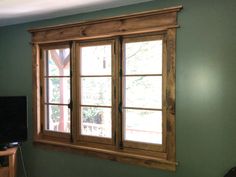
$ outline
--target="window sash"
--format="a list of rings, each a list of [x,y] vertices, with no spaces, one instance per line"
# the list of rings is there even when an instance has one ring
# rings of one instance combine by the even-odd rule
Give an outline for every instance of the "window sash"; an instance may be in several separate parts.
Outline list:
[[[167,123],[166,114],[166,79],[167,71],[166,64],[167,57],[166,48],[167,42],[166,44],[165,34],[147,35],[146,33],[144,36],[138,35],[133,35],[125,37],[124,38],[122,42],[122,66],[121,64],[122,70],[121,68],[122,74],[122,123],[122,137],[123,147],[126,148],[133,148],[143,150],[148,150],[161,152],[165,152],[166,150],[166,127]],[[151,144],[153,143],[135,141],[125,140],[125,132],[124,134],[125,128],[125,116],[124,109],[145,110],[162,111],[162,144]],[[129,43],[138,42],[154,41],[155,40],[161,40],[162,42],[162,73],[154,74],[150,73],[140,74],[126,74],[125,69],[125,44]],[[124,105],[125,95],[125,78],[130,77],[135,77],[138,76],[142,76],[146,77],[153,76],[161,76],[162,78],[162,107],[161,109],[155,108],[156,109],[151,108],[129,107]]]
[[[76,86],[77,98],[76,96],[77,109],[76,113],[77,117],[77,124],[73,126],[76,130],[76,142],[80,144],[81,143],[85,143],[85,142],[91,145],[94,143],[97,143],[107,145],[114,145],[115,141],[115,105],[116,103],[114,97],[115,92],[114,94],[115,89],[114,87],[115,77],[114,72],[115,62],[114,64],[115,58],[115,52],[114,54],[115,46],[115,41],[112,39],[108,39],[104,40],[98,40],[84,41],[80,41],[76,42],[76,64],[77,68],[76,72],[76,76],[78,76],[76,79]],[[82,134],[82,126],[81,124],[82,120],[81,113],[83,107],[94,107],[107,109],[111,109],[111,137],[109,138],[90,135]],[[83,74],[81,68],[82,66],[81,59],[82,61],[81,50],[84,47],[102,46],[103,45],[110,45],[111,47],[111,69],[110,74],[106,75],[102,74],[94,75],[96,74]],[[111,80],[111,105],[106,105],[86,104],[82,104],[81,100],[82,98],[82,90],[81,85],[82,87],[81,79],[84,78],[110,78]]]
[[[71,48],[69,44],[67,43],[54,43],[52,44],[46,44],[40,45],[40,92],[41,92],[40,96],[41,122],[41,136],[46,137],[52,137],[60,139],[64,141],[65,140],[69,140],[71,137],[71,132],[70,134],[72,124],[71,126],[70,124],[69,127],[70,131],[69,132],[59,131],[54,131],[48,128],[48,121],[50,121],[45,119],[49,119],[49,114],[48,110],[50,105],[56,106],[67,107],[69,111],[69,109],[71,102],[66,103],[66,102],[62,103],[58,102],[59,103],[54,103],[49,101],[49,91],[48,84],[49,84],[47,80],[52,78],[61,79],[66,78],[70,80],[70,92],[69,96],[71,101],[72,95],[71,90],[72,92],[71,84],[72,86],[71,79],[72,81],[71,72]],[[69,61],[69,66],[70,70],[69,71],[69,75],[61,76],[63,75],[57,75],[53,76],[49,75],[48,66],[48,60],[49,50],[58,50],[60,49],[69,49],[69,55],[68,53]],[[72,112],[70,109],[70,115],[69,119],[71,124],[71,118]],[[45,82],[46,79],[46,84]]]

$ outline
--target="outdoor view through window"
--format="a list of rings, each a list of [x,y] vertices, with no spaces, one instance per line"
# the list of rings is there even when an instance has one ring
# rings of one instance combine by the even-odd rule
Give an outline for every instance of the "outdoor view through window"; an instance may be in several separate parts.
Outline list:
[[[111,45],[99,45],[95,46],[89,46],[81,47],[80,54],[81,52],[81,80],[80,78],[81,84],[81,134],[86,135],[102,137],[111,138],[112,131],[111,133],[112,123],[111,125],[112,115],[111,107],[112,103],[111,101],[112,83],[112,66]]]
[[[70,102],[70,52],[69,48],[61,48],[58,49],[45,50],[44,55],[45,71],[44,80],[45,86],[44,90],[45,94],[45,119],[46,123],[45,126],[46,130],[62,132],[70,132],[70,111],[68,105]]]
[[[125,121],[124,122],[124,140],[145,142],[149,143],[162,144],[162,77],[162,40],[152,40],[154,41],[130,42],[125,42],[124,49],[125,52],[124,57],[124,72],[123,76],[124,78],[123,83],[124,87],[123,88],[124,98],[123,102],[124,116]]]
[[[124,140],[150,143],[157,144],[162,144],[162,40],[132,41],[124,40],[123,84],[123,114]],[[108,138],[112,138],[112,47],[109,43],[105,45],[100,45],[82,46],[80,49],[80,87],[81,103],[80,107],[81,119],[81,134],[83,135],[103,137]],[[46,129],[51,131],[66,132],[70,132],[70,110],[68,106],[70,102],[70,48],[61,48],[57,49],[45,50],[45,97]]]

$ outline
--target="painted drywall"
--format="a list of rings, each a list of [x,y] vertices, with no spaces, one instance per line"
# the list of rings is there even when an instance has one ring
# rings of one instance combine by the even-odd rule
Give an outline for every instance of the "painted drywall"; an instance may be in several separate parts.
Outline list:
[[[131,6],[112,9],[48,20],[0,28],[0,95],[27,95],[29,99],[29,141],[23,145],[23,152],[29,177],[147,177],[223,177],[229,168],[236,165],[236,98],[235,94],[236,86],[236,11],[236,0],[230,0],[223,1],[219,0],[200,0],[196,1],[192,0],[160,0]],[[36,147],[32,143],[32,124],[31,107],[32,84],[31,59],[30,35],[26,30],[32,27],[37,27],[64,23],[68,23],[100,18],[166,7],[176,6],[177,5],[183,5],[184,9],[179,13],[178,20],[181,26],[177,31],[176,102],[176,119],[177,159],[179,163],[176,172],[171,172],[120,163],[71,153],[48,150]]]

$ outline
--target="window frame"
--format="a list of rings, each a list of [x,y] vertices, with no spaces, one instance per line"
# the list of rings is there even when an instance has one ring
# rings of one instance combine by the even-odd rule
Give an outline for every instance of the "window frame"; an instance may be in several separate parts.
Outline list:
[[[129,148],[133,148],[142,150],[163,152],[165,151],[166,143],[166,91],[166,82],[165,84],[166,78],[166,35],[164,34],[159,33],[157,34],[153,34],[133,35],[125,36],[122,41],[122,64],[121,68],[122,74],[122,85],[125,85],[124,84],[124,78],[129,75],[125,74],[125,64],[124,60],[125,56],[125,43],[136,42],[150,41],[157,40],[162,40],[162,74],[150,74],[150,76],[155,76],[159,75],[162,76],[162,108],[160,109],[151,109],[154,110],[161,110],[162,112],[162,140],[162,144],[155,144],[140,142],[136,142],[125,140],[124,135],[122,137],[123,146]],[[124,103],[125,96],[124,91],[125,87],[123,86],[122,89],[121,98],[122,96],[121,102]],[[125,130],[124,123],[122,123],[122,127],[123,131]],[[148,108],[143,108],[143,110],[151,110]],[[122,120],[124,119],[124,115],[122,112]],[[122,105],[122,109],[124,109],[123,104]],[[136,110],[140,110],[142,109],[138,109]],[[149,74],[146,75],[149,76]]]
[[[178,6],[169,8],[128,15],[74,24],[63,25],[29,30],[32,35],[32,43],[33,65],[32,70],[33,76],[33,105],[34,131],[34,143],[41,146],[50,147],[62,150],[75,151],[80,153],[93,155],[107,159],[161,169],[175,171],[177,163],[176,161],[175,122],[175,68],[176,28],[179,27],[177,23],[177,14],[182,8],[182,6]],[[162,102],[163,118],[163,142],[161,146],[152,145],[147,148],[144,147],[145,143],[130,143],[124,140],[122,133],[123,126],[122,121],[122,112],[118,111],[122,98],[123,90],[117,86],[122,86],[123,81],[120,75],[120,70],[123,66],[122,62],[124,41],[130,40],[139,40],[143,38],[153,38],[151,37],[161,36],[163,43],[163,55],[162,82],[164,93]],[[75,109],[80,105],[79,81],[80,67],[78,58],[79,54],[78,49],[81,44],[95,44],[104,41],[112,41],[112,54],[113,58],[112,71],[112,99],[117,98],[111,102],[113,107],[112,113],[113,117],[112,130],[112,139],[108,143],[105,139],[101,142],[96,138],[90,137],[81,138],[78,127],[80,111]],[[71,104],[73,111],[71,111],[71,133],[51,132],[44,131],[42,98],[41,97],[42,93],[41,84],[43,63],[41,49],[48,48],[63,45],[63,44],[70,45],[71,81],[71,97],[73,100]]]
[[[115,82],[114,75],[114,68],[115,53],[114,55],[115,40],[113,39],[103,39],[101,40],[76,41],[76,61],[77,71],[76,75],[79,77],[76,79],[77,83],[77,88],[76,90],[78,91],[76,100],[77,104],[77,116],[78,122],[76,127],[77,131],[76,140],[79,144],[79,142],[92,143],[98,143],[103,144],[114,145],[114,140],[115,118],[114,113],[115,115],[115,104],[116,104],[114,99],[114,90],[113,83]],[[81,134],[81,123],[80,125],[81,119],[81,107],[83,106],[81,103],[81,85],[80,81],[81,75],[81,59],[80,50],[82,47],[93,46],[105,45],[110,43],[111,47],[111,83],[111,107],[110,105],[111,111],[111,132],[111,139],[107,138],[99,137],[84,135]],[[97,77],[103,77],[104,75],[99,76]],[[102,106],[100,107],[104,107],[106,106]]]
[[[49,138],[53,138],[64,141],[70,141],[71,137],[70,133],[62,132],[58,132],[47,130],[46,130],[45,126],[46,128],[45,111],[45,98],[47,93],[45,91],[45,85],[46,85],[44,81],[45,75],[45,69],[46,65],[44,59],[45,58],[47,54],[46,55],[47,50],[56,49],[69,48],[70,50],[71,51],[71,46],[69,42],[58,42],[60,43],[55,43],[43,44],[39,45],[39,70],[40,74],[39,75],[40,79],[39,84],[39,91],[40,99],[40,120],[39,118],[40,126],[40,135],[41,137],[46,139]],[[71,52],[70,53],[70,69],[71,67]],[[70,74],[69,77],[72,82],[72,77],[70,72]],[[70,98],[72,94],[71,95],[72,87],[70,90]],[[68,106],[69,108],[69,104],[70,104],[69,102]],[[71,82],[70,87],[72,84]]]

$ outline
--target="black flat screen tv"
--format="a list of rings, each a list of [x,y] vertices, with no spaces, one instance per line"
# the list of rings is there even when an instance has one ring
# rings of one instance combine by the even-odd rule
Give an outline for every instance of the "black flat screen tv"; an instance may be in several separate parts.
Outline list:
[[[0,96],[0,148],[2,148],[8,146],[9,144],[20,143],[27,140],[27,111],[27,97],[25,96]]]

